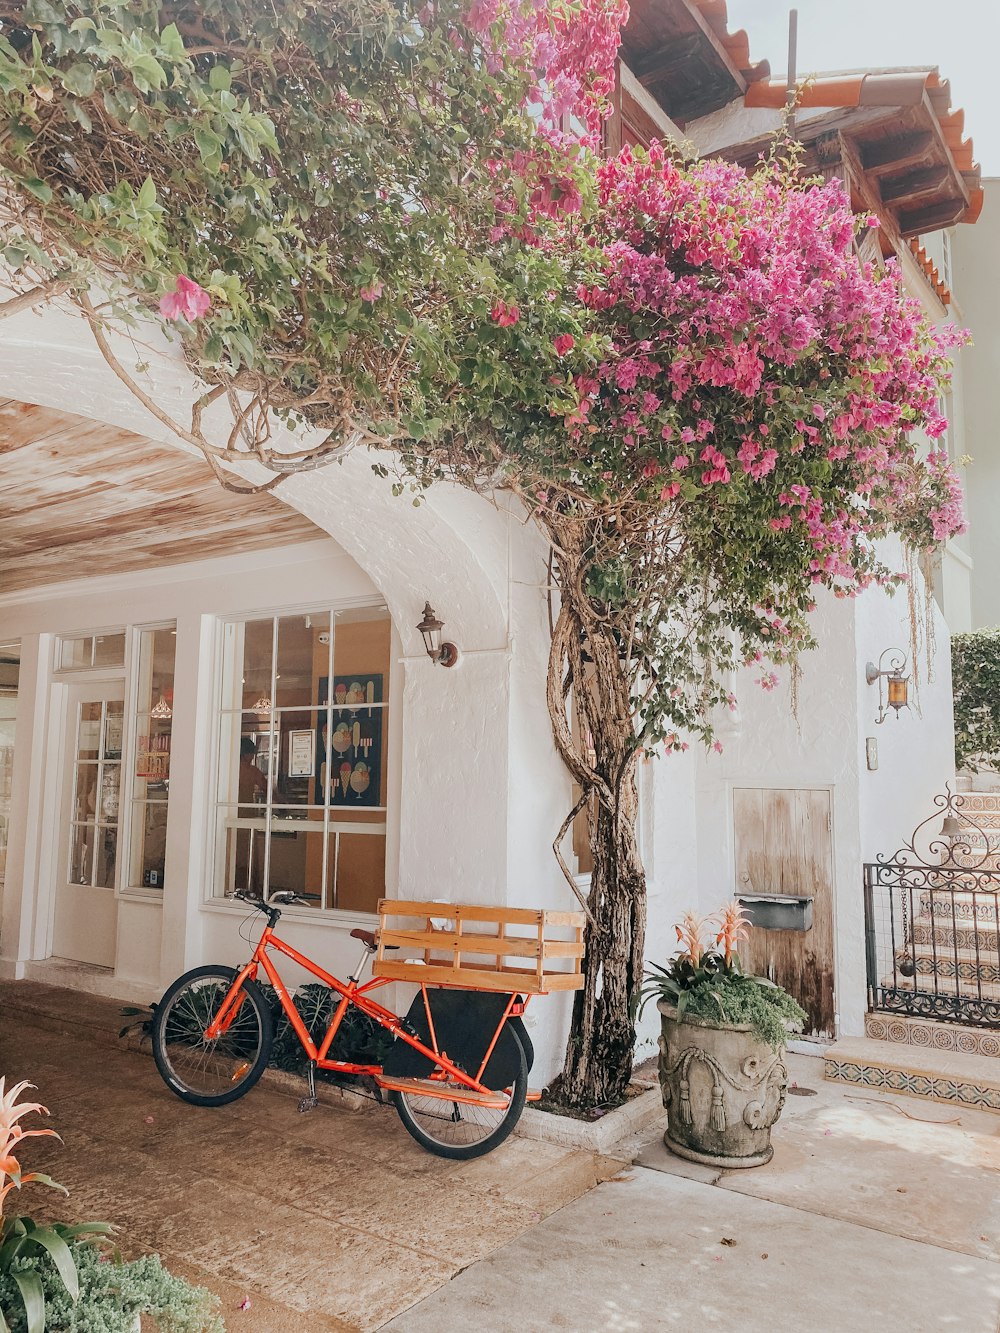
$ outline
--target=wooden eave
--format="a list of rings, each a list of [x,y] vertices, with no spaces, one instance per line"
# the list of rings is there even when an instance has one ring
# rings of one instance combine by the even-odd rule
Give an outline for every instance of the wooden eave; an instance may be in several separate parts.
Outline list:
[[[752,65],[745,32],[729,33],[724,0],[632,0],[629,20],[622,35],[621,58],[674,122],[681,126],[742,96],[755,79],[765,78],[770,69],[765,61]]]

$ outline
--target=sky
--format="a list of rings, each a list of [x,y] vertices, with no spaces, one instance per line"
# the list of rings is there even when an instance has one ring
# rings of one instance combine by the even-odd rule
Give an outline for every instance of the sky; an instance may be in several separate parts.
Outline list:
[[[787,62],[789,9],[798,11],[798,77],[825,71],[896,66],[938,66],[942,77],[951,83],[952,107],[965,109],[965,136],[973,138],[975,159],[981,164],[983,176],[1000,176],[1000,0],[794,0],[728,0],[729,31],[747,30],[752,60],[768,59],[773,77],[784,78]]]

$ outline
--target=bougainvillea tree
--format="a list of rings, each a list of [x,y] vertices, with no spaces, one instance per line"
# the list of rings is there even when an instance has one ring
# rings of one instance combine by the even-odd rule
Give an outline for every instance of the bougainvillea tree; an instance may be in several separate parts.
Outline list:
[[[926,327],[892,269],[861,268],[855,252],[858,221],[839,185],[801,181],[793,158],[776,155],[751,174],[720,162],[685,163],[660,146],[602,161],[596,150],[625,6],[618,0],[474,0],[316,5],[280,0],[265,12],[238,0],[132,4],[0,0],[0,150],[10,311],[62,294],[78,302],[113,370],[165,421],[140,371],[116,358],[108,329],[157,318],[178,335],[201,385],[189,420],[167,423],[205,453],[226,485],[255,488],[360,445],[373,449],[373,466],[419,488],[445,478],[482,492],[511,491],[548,538],[556,597],[547,689],[555,742],[581,794],[555,841],[556,854],[575,814],[588,819],[594,865],[587,906],[586,988],[579,993],[560,1091],[569,1104],[601,1103],[622,1094],[635,1042],[629,1006],[643,972],[645,881],[636,841],[636,768],[642,756],[712,740],[715,711],[729,705],[732,672],[747,665],[763,689],[810,643],[809,614],[820,589],[846,596],[896,577],[880,560],[878,540],[892,532],[925,551],[961,526],[957,483],[933,442],[945,428],[936,408],[950,341]],[[232,432],[220,443],[204,423],[227,404]],[[275,419],[306,429],[296,447],[275,431]]]

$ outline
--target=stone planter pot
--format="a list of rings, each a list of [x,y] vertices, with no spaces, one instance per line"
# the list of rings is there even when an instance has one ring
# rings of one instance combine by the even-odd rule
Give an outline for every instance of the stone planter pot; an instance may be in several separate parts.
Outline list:
[[[678,1021],[676,1008],[663,999],[656,1004],[661,1014],[659,1081],[669,1123],[663,1141],[678,1156],[704,1164],[729,1169],[747,1168],[767,1163],[773,1155],[769,1134],[785,1103],[788,1076],[783,1054],[756,1039],[750,1027],[724,1024],[690,1016]]]

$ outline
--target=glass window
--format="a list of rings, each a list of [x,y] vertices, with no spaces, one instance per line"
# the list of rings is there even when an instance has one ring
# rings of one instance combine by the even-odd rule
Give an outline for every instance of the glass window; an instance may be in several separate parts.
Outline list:
[[[84,670],[94,667],[120,667],[124,665],[125,651],[125,632],[114,632],[106,634],[60,638],[58,642],[57,669],[61,671]]]
[[[14,742],[19,675],[20,643],[0,643],[0,890],[4,884],[7,854],[14,751]]]
[[[123,705],[119,700],[84,702],[80,708],[77,731],[71,823],[69,882],[102,887],[114,887],[116,873],[121,775],[121,754],[123,723]]]
[[[164,886],[165,852],[169,791],[176,635],[173,626],[141,630],[139,636],[135,763],[132,785],[130,850],[128,884],[132,888],[162,891]]]
[[[229,898],[237,891],[261,895],[288,888],[317,909],[373,912],[385,889],[386,784],[391,622],[384,607],[329,609],[223,624],[223,668],[219,738],[218,832],[215,895]]]

